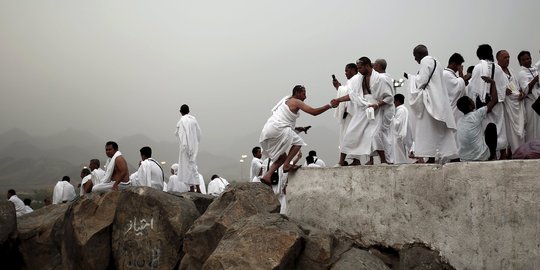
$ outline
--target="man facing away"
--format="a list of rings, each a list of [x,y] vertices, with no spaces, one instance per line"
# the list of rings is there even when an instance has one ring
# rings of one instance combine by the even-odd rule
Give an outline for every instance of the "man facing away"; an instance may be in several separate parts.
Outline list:
[[[263,162],[261,159],[262,157],[262,152],[261,147],[257,146],[252,149],[252,152],[253,158],[251,162],[250,173],[250,183],[256,177],[260,176],[262,174]]]
[[[271,186],[271,175],[283,164],[283,172],[289,172],[298,169],[299,165],[292,165],[291,162],[301,148],[305,144],[301,137],[296,132],[306,132],[310,127],[296,127],[296,119],[300,116],[299,112],[303,111],[314,116],[318,115],[339,104],[333,100],[331,103],[318,108],[313,108],[303,102],[307,98],[305,86],[297,85],[292,89],[292,96],[287,96],[277,103],[272,110],[272,114],[263,127],[259,140],[261,146],[273,163],[268,171],[261,177],[260,181]],[[290,148],[289,152],[286,151]]]
[[[483,122],[487,116],[499,100],[493,97],[485,106],[475,110],[475,104],[471,98],[465,96],[458,99],[457,107],[465,114],[459,121],[457,127],[457,137],[460,146],[459,151],[459,158],[463,161],[483,161],[496,159],[497,129],[494,123],[489,123],[484,131],[483,126]],[[490,84],[490,95],[496,98],[497,92],[495,81],[488,76],[481,76],[483,80]]]
[[[190,114],[189,105],[183,104],[180,109],[181,117],[176,126],[175,134],[178,138],[179,142],[179,161],[178,159],[179,169],[178,176],[179,180],[189,186],[191,192],[197,192],[201,193],[199,175],[196,160],[198,152],[201,135],[201,131],[198,123],[195,117]]]
[[[403,74],[409,79],[411,95],[410,106],[413,114],[417,117],[415,135],[415,157],[428,158],[428,163],[434,163],[436,157],[441,159],[446,158],[457,158],[457,148],[454,133],[456,129],[455,119],[451,110],[447,91],[442,81],[442,74],[443,68],[433,57],[429,55],[427,47],[423,45],[419,45],[414,48],[413,53],[416,62],[420,64],[418,75]]]
[[[308,157],[311,157],[310,159],[314,161],[312,163],[318,166],[319,167],[326,167],[326,165],[324,161],[318,157],[316,152],[315,150],[311,150],[308,152],[308,156],[307,158],[306,156],[306,161],[304,164],[304,166],[307,166],[309,164],[308,161]]]
[[[179,167],[177,163],[174,163],[171,167],[171,175],[169,178],[169,183],[168,181],[166,192],[187,192],[189,191],[189,187],[182,182],[179,181],[177,175],[178,171],[178,167]]]
[[[519,85],[518,77],[514,75],[511,69],[509,69],[510,57],[509,53],[505,50],[499,50],[496,55],[497,63],[501,68],[504,73],[505,87],[506,96],[503,104],[505,121],[506,133],[508,143],[507,156],[511,159],[512,152],[518,149],[525,141],[525,112],[524,103],[525,95]]]
[[[80,196],[82,196],[86,194],[91,192],[93,185],[93,184],[91,180],[91,173],[89,169],[87,168],[83,168],[81,171],[80,176],[82,180],[81,181],[80,192]]]
[[[16,216],[18,217],[22,215],[27,213],[24,202],[16,195],[16,191],[14,189],[10,189],[7,193],[7,199],[14,204],[16,212]]]
[[[494,63],[493,51],[490,45],[486,44],[483,44],[478,47],[476,54],[480,61],[474,68],[472,74],[469,84],[470,88],[469,96],[475,101],[477,109],[483,106],[491,99],[498,99],[498,101],[490,114],[488,114],[484,121],[484,127],[489,123],[494,123],[497,128],[497,151],[500,151],[500,159],[506,159],[506,150],[508,145],[506,133],[504,110],[504,104],[506,93],[506,83],[507,79],[500,66]],[[497,92],[495,96],[490,96],[490,85],[482,78],[487,76],[494,80],[496,84]]]
[[[156,160],[152,158],[152,150],[149,146],[145,146],[140,149],[141,162],[139,167],[134,177],[132,184],[134,186],[144,186],[151,187],[158,190],[163,190],[164,176],[163,170],[159,164]]]
[[[102,181],[105,175],[105,171],[100,167],[100,160],[98,159],[91,159],[88,167],[90,169],[91,173],[91,177],[92,185],[96,185],[102,183]]]
[[[70,184],[70,177],[68,176],[63,176],[62,180],[58,181],[54,188],[53,193],[53,198],[52,203],[54,204],[65,203],[73,200],[76,196],[74,185]]]
[[[396,94],[394,97],[394,105],[396,108],[394,117],[392,119],[390,127],[392,138],[391,142],[394,164],[404,164],[415,163],[415,160],[409,158],[409,153],[411,149],[413,142],[413,132],[411,124],[409,120],[409,114],[408,109],[404,105],[404,96],[401,94]]]
[[[118,149],[118,144],[113,141],[108,141],[105,146],[105,152],[108,159],[105,166],[106,167],[105,174],[99,185],[93,185],[92,192],[105,192],[111,190],[119,190],[124,189],[130,186],[128,169],[127,162],[120,151]]]
[[[225,179],[216,175],[211,176],[211,180],[208,185],[208,193],[209,195],[218,196],[222,193],[229,184],[229,182]]]
[[[386,96],[385,98],[388,106],[382,106],[382,114],[381,137],[383,144],[385,157],[388,163],[393,163],[393,156],[391,142],[391,136],[390,125],[391,121],[395,114],[395,110],[393,100]],[[390,85],[390,97],[395,96],[394,80],[390,75],[386,73],[387,63],[386,59],[376,59],[373,65],[373,69],[379,73],[384,80],[386,80],[386,85]],[[371,160],[374,157],[370,157]],[[370,162],[373,163],[373,161]]]

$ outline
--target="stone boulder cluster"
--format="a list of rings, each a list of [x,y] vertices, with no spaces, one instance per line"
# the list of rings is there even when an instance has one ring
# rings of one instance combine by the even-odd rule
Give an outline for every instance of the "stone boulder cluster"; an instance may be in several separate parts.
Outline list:
[[[0,202],[0,259],[3,269],[185,269],[370,269],[454,269],[439,257],[437,253],[424,246],[415,244],[403,247],[364,247],[344,235],[330,235],[323,230],[311,227],[279,214],[280,205],[272,191],[261,183],[231,184],[220,197],[189,193],[170,194],[144,187],[133,187],[125,191],[100,194],[90,194],[67,204],[48,206],[16,219],[14,206],[9,202]]]

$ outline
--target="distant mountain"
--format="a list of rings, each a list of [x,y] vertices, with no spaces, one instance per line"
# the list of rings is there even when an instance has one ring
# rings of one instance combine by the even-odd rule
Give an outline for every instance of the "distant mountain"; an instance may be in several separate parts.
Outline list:
[[[14,188],[30,190],[41,188],[52,188],[55,182],[64,175],[70,176],[74,185],[80,182],[79,174],[83,166],[87,166],[90,159],[99,158],[103,166],[107,159],[104,151],[106,139],[99,138],[90,133],[70,129],[48,136],[32,136],[19,129],[13,129],[0,135],[0,192],[4,193],[10,188]],[[198,167],[206,182],[209,182],[211,175],[217,174],[232,182],[248,180],[251,158],[251,149],[258,144],[259,132],[240,136],[232,140],[220,142],[215,137],[212,142],[222,147],[211,149],[202,141],[198,158]],[[140,158],[139,149],[144,146],[150,146],[153,150],[153,157],[164,163],[162,167],[166,176],[170,176],[170,165],[177,162],[179,149],[177,142],[159,142],[140,134],[118,138],[119,147],[128,162],[130,173],[136,172]],[[301,134],[308,146],[301,148],[305,158],[309,150],[317,150],[318,156],[330,166],[337,161],[338,155],[337,131],[322,127],[313,127],[308,134]],[[246,155],[244,162],[240,162],[241,155]]]

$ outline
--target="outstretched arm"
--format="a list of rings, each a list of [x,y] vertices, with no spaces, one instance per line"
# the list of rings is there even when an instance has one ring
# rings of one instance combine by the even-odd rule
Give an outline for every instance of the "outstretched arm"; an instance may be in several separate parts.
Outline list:
[[[317,108],[313,108],[302,101],[300,100],[294,100],[294,106],[303,111],[314,116],[318,115],[326,111],[331,108],[332,108],[332,105],[331,104],[327,104]]]
[[[491,112],[493,107],[498,103],[497,92],[496,84],[494,80],[487,76],[483,76],[481,77],[485,82],[490,84],[490,91],[491,99],[486,105],[487,109],[487,113]]]

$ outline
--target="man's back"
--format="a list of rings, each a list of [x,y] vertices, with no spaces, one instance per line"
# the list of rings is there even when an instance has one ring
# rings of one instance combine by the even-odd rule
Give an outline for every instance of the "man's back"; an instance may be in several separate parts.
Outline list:
[[[136,183],[133,183],[133,185],[140,186],[146,186],[161,190],[163,189],[163,173],[161,168],[154,159],[148,158],[142,161],[140,166],[137,172]]]
[[[459,150],[459,158],[466,161],[483,161],[489,159],[490,152],[485,142],[482,121],[486,118],[487,112],[487,107],[485,106],[477,110],[467,113],[458,121],[457,136],[460,145]]]

